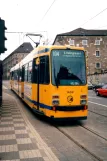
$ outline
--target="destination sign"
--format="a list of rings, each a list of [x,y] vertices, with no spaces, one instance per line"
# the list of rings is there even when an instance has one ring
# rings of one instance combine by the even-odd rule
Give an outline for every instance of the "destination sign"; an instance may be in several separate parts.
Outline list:
[[[54,50],[52,51],[53,55],[53,56],[57,57],[55,56],[59,57],[58,56],[71,57],[82,57],[83,55],[83,51],[69,50]]]

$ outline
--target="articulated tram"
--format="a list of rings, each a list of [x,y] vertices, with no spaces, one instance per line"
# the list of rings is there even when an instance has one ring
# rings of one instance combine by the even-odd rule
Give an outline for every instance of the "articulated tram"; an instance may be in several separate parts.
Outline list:
[[[84,48],[80,47],[62,46],[57,46],[54,45],[50,46],[39,46],[30,53],[20,62],[13,67],[12,67],[10,71],[11,77],[10,85],[12,90],[18,95],[36,112],[51,118],[66,118],[83,119],[87,119],[88,108],[87,101],[88,88],[87,87],[86,61],[86,58]]]

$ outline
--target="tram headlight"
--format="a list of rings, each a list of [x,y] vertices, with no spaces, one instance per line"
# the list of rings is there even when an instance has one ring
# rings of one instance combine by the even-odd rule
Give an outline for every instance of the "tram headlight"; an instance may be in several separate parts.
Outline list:
[[[55,105],[53,106],[58,105],[59,105],[59,100],[52,100],[52,105]]]
[[[59,95],[54,95],[53,94],[52,99],[59,99]]]
[[[57,94],[53,95],[52,96],[52,105],[56,106],[60,104],[59,97],[59,95]]]
[[[81,95],[80,98],[82,99],[86,99],[87,97],[87,95]]]
[[[86,105],[87,104],[87,100],[80,100],[80,104],[82,105]]]

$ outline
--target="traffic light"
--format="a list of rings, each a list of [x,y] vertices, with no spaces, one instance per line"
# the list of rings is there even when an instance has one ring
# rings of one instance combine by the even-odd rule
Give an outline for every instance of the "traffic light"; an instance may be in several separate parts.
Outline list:
[[[5,31],[7,28],[5,26],[5,21],[0,18],[0,54],[5,52],[7,49],[5,47],[5,40],[7,40],[5,37]]]

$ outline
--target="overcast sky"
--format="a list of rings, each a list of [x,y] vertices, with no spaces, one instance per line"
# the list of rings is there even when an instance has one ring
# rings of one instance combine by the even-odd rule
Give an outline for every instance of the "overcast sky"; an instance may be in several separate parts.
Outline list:
[[[0,0],[0,17],[5,20],[5,24],[7,28],[7,32],[35,32],[40,33],[44,35],[45,39],[47,38],[51,40],[55,38],[56,34],[66,32],[68,32],[80,27],[87,29],[107,29],[107,0]],[[20,45],[24,42],[28,42],[29,41],[31,42],[29,38],[24,35],[26,34],[18,34],[6,33],[7,40],[5,45],[7,49],[5,53],[1,55],[1,59],[3,59],[6,57],[14,50]],[[96,14],[101,13],[98,15]],[[92,17],[97,16],[94,18]]]

